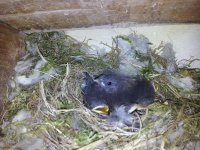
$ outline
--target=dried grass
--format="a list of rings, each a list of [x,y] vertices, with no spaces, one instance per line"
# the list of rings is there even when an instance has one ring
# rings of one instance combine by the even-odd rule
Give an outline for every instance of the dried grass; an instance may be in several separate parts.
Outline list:
[[[24,126],[29,129],[29,134],[42,136],[45,140],[45,144],[51,149],[68,149],[91,150],[99,148],[102,149],[122,149],[126,150],[141,149],[171,149],[175,146],[184,147],[185,142],[196,139],[200,140],[200,111],[199,90],[189,92],[188,94],[184,94],[184,92],[170,84],[166,78],[166,74],[160,74],[156,72],[149,74],[149,78],[153,79],[155,88],[157,93],[157,97],[154,104],[150,105],[146,114],[146,115],[139,116],[136,111],[135,114],[141,125],[137,131],[132,128],[120,128],[111,126],[103,119],[83,105],[82,102],[80,86],[80,72],[89,69],[78,64],[61,64],[65,69],[65,74],[56,77],[52,77],[47,81],[41,81],[38,85],[34,85],[34,87],[23,90],[21,88],[21,94],[14,99],[13,101],[8,103],[7,110],[7,114],[4,115],[4,121],[8,121],[21,109],[25,109],[31,111],[33,116],[29,121],[22,122],[17,124]],[[11,123],[2,128],[4,135],[1,139],[4,143],[4,147],[11,147],[16,144],[19,139],[16,135],[16,131],[12,128],[13,124]],[[173,141],[168,140],[170,135],[180,128],[183,128],[184,133],[177,136]],[[109,58],[118,58],[114,56],[118,54],[119,50],[115,46],[109,55]],[[164,63],[158,55],[152,50],[153,56],[156,61]],[[72,126],[72,122],[78,122],[78,128]],[[186,67],[181,69],[183,70],[188,71],[191,70]],[[200,71],[196,70],[192,75],[198,74]],[[40,51],[39,56],[46,60]],[[112,59],[110,60],[114,63],[119,61]],[[191,64],[193,60],[188,61],[188,65]],[[156,50],[160,50],[161,46]],[[115,63],[113,66],[117,66]]]

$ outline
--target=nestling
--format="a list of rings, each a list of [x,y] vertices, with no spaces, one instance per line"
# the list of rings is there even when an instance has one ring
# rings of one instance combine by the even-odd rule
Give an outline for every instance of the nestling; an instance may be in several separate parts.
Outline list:
[[[123,123],[129,126],[131,124],[127,121],[126,117],[128,117],[132,106],[137,105],[144,107],[147,106],[153,102],[155,95],[154,87],[152,85],[150,81],[148,81],[141,77],[136,77],[134,78],[111,70],[107,70],[97,76],[96,75],[93,79],[87,72],[82,73],[84,74],[84,78],[82,83],[81,86],[83,97],[83,103],[89,108],[95,112],[102,114],[105,114],[112,118],[113,121],[113,116],[119,119],[114,119],[115,120],[123,120]]]

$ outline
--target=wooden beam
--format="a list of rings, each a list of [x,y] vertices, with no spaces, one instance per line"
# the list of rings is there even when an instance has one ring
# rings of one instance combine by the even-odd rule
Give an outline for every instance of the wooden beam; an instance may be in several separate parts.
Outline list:
[[[0,117],[1,117],[3,108],[3,105],[7,90],[7,83],[9,79],[13,73],[15,64],[16,64],[17,57],[21,55],[24,51],[23,36],[15,29],[5,24],[1,23],[0,24]],[[1,121],[1,118],[0,119]]]
[[[21,30],[34,28],[35,29],[63,28],[87,27],[97,25],[103,25],[115,23],[125,22],[148,23],[178,23],[189,22],[200,23],[200,0],[133,0],[68,0],[17,0],[19,1],[12,0],[9,0],[0,2],[0,20],[1,20]]]

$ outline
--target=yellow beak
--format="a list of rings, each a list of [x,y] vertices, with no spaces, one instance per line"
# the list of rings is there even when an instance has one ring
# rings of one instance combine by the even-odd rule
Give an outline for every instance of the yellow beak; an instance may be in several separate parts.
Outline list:
[[[98,106],[92,109],[92,111],[93,111],[100,114],[108,114],[109,108],[107,105],[101,105],[99,106]]]

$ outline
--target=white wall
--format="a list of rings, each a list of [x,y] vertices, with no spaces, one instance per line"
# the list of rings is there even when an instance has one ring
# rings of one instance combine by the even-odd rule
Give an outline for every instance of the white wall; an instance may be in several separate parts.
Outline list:
[[[120,34],[121,35],[125,34],[126,35],[131,33],[134,31],[138,34],[142,34],[149,38],[150,42],[152,42],[154,46],[158,46],[159,45],[161,41],[166,42],[170,42],[173,44],[177,59],[179,60],[184,59],[188,59],[193,56],[194,58],[198,58],[200,59],[200,24],[183,24],[169,25],[165,25],[161,24],[163,25],[134,25],[122,27],[119,27],[122,25],[114,26],[105,26],[88,28],[74,29],[70,30],[66,30],[66,34],[67,34],[75,38],[80,41],[84,41],[86,39],[91,39],[88,44],[92,44],[104,47],[108,50],[109,50],[109,48],[99,43],[103,42],[109,44],[107,45],[112,45],[112,37],[116,37],[115,36]],[[198,63],[197,61],[193,63],[192,67],[199,68],[200,68],[200,61]]]

